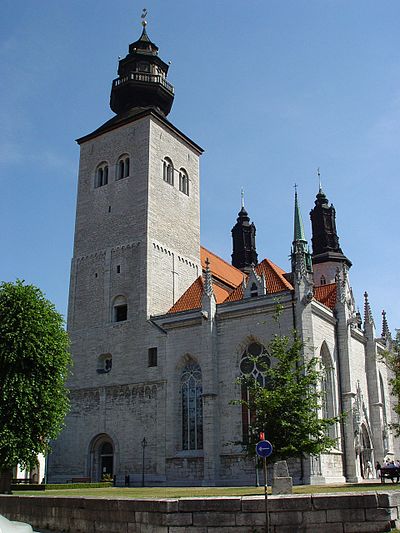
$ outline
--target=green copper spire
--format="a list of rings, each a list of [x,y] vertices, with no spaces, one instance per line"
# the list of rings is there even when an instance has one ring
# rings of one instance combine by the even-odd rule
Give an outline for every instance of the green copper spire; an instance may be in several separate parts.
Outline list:
[[[298,202],[297,189],[297,185],[295,185],[295,195],[294,218],[294,242],[298,241],[302,241],[306,242],[305,234],[304,229],[303,223]]]
[[[300,276],[312,272],[311,257],[308,247],[308,244],[306,238],[302,219],[298,202],[297,189],[297,185],[295,185],[295,195],[294,218],[294,237],[291,254],[292,272]]]

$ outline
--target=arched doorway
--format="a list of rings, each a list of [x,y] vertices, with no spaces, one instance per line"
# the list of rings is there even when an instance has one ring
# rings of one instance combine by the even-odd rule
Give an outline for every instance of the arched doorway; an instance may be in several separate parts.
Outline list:
[[[110,436],[106,434],[96,436],[92,443],[90,453],[90,476],[93,481],[100,481],[106,479],[112,479],[114,474],[114,445]]]

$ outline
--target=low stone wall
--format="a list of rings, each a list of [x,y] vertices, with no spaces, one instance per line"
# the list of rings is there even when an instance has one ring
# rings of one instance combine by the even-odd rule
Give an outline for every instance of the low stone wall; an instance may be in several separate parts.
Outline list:
[[[10,519],[29,523],[37,530],[59,533],[234,533],[265,533],[264,499],[259,497],[193,498],[154,500],[112,499],[91,498],[0,495],[0,513]],[[344,533],[383,532],[399,525],[400,492],[370,492],[362,493],[274,496],[268,498],[271,533]]]

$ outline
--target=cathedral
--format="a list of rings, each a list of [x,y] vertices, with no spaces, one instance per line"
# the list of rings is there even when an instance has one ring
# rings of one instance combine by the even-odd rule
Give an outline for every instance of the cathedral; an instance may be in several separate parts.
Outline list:
[[[290,272],[286,272],[269,259],[257,257],[256,231],[243,202],[232,230],[232,255],[230,264],[200,244],[200,183],[199,160],[203,149],[167,119],[174,100],[174,88],[167,79],[168,65],[159,57],[158,48],[149,37],[144,21],[142,33],[119,62],[117,78],[112,82],[110,106],[115,115],[92,133],[78,139],[80,158],[74,247],[70,283],[68,325],[74,364],[69,382],[71,408],[65,426],[48,459],[48,482],[60,482],[85,478],[95,481],[113,478],[117,484],[144,485],[242,485],[255,483],[255,466],[238,444],[248,430],[249,416],[242,406],[231,402],[242,395],[236,380],[242,373],[258,378],[261,372],[251,357],[264,354],[277,327],[274,317],[277,300],[283,308],[279,327],[287,335],[295,329],[304,341],[304,357],[317,356],[324,370],[322,415],[329,418],[346,412],[346,416],[329,430],[337,443],[328,453],[291,462],[289,469],[295,483],[357,482],[365,476],[365,464],[397,455],[397,446],[389,427],[393,419],[388,370],[380,357],[392,342],[385,316],[381,335],[377,333],[366,292],[363,317],[357,310],[350,283],[351,260],[342,252],[336,228],[336,212],[320,185],[311,214],[312,235],[311,252],[306,239],[296,192],[294,204],[294,224]]]

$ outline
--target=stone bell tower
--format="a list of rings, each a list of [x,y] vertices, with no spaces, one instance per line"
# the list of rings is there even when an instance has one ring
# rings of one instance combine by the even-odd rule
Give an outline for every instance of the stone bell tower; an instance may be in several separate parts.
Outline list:
[[[153,315],[166,313],[201,272],[200,247],[199,158],[203,150],[167,119],[174,100],[174,88],[167,79],[168,65],[159,57],[158,48],[149,38],[144,20],[142,32],[138,40],[129,45],[128,54],[119,61],[118,76],[112,83],[110,106],[115,115],[93,132],[78,139],[80,154],[74,249],[71,270],[68,323],[74,367],[69,383],[71,391],[71,411],[66,421],[66,427],[55,445],[51,460],[51,479],[59,481],[74,475],[100,479],[101,472],[109,474],[137,468],[140,458],[128,454],[140,448],[139,437],[153,438],[156,425],[153,419],[165,403],[162,377],[164,356],[161,334],[149,319]],[[153,388],[149,393],[148,412],[132,399],[150,380]],[[103,448],[114,454],[102,467]],[[117,405],[114,400],[123,390],[126,404]],[[160,473],[161,466],[156,464],[155,470]],[[123,445],[130,441],[129,450]]]
[[[116,115],[92,133],[78,139],[81,150],[69,323],[70,330],[89,322],[93,326],[113,322],[113,298],[121,296],[126,300],[128,321],[137,313],[147,316],[166,312],[199,274],[200,221],[199,216],[199,159],[202,149],[166,119],[174,99],[174,87],[167,81],[168,65],[158,56],[158,48],[149,38],[144,20],[141,38],[129,45],[129,53],[119,61],[118,76],[112,83],[110,106]],[[94,292],[97,296],[93,302]]]

